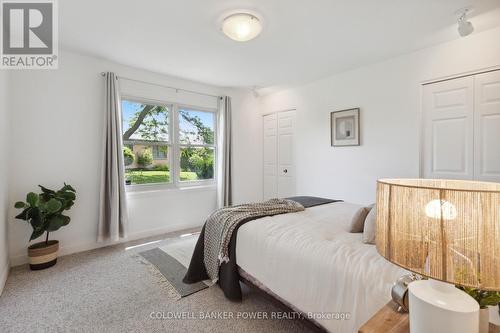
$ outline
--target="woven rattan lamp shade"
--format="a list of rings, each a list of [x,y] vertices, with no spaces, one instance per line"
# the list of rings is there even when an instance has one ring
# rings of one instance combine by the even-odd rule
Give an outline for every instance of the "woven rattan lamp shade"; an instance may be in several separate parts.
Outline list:
[[[376,246],[379,253],[393,263],[421,275],[434,279],[456,284],[488,290],[500,290],[500,183],[495,183],[449,180],[411,179],[382,179],[377,182],[377,215]]]

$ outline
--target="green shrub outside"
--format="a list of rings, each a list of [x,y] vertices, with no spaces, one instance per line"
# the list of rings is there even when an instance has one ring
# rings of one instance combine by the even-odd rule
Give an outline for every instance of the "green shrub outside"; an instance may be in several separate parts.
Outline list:
[[[125,166],[129,166],[129,165],[133,164],[134,160],[135,160],[135,156],[132,150],[128,147],[123,147],[124,162]]]
[[[153,164],[153,156],[152,152],[150,148],[145,148],[144,150],[137,154],[137,164],[141,167],[147,167]]]

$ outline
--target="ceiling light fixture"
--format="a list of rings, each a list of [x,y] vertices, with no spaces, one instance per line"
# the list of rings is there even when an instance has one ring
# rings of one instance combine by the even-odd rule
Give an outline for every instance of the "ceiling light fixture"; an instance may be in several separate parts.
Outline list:
[[[222,23],[222,30],[226,36],[236,41],[245,42],[253,39],[259,35],[262,30],[262,26],[261,22],[258,17],[252,14],[242,12],[238,12],[225,17]]]
[[[474,28],[471,22],[467,20],[467,15],[472,11],[472,7],[467,7],[457,11],[457,15],[458,31],[461,37],[465,37],[471,34],[474,30]]]

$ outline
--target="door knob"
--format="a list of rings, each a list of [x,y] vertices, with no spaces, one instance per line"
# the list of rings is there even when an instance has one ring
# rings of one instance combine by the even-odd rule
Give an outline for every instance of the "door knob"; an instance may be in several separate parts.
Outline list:
[[[289,171],[287,169],[283,169],[283,171],[285,174]]]

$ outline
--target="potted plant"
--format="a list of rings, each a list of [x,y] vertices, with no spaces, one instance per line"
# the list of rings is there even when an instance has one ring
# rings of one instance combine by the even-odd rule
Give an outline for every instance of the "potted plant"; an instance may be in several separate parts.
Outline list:
[[[26,221],[32,226],[33,231],[30,237],[30,241],[36,239],[46,233],[45,241],[33,244],[28,247],[28,257],[31,270],[38,270],[47,268],[56,264],[59,245],[59,241],[55,240],[49,240],[49,233],[69,224],[71,220],[69,216],[64,215],[63,212],[70,209],[73,205],[76,198],[76,191],[72,186],[66,184],[58,191],[51,190],[40,185],[41,193],[37,194],[33,192],[28,193],[26,197],[26,202],[19,201],[15,204],[15,208],[24,210],[15,218]]]
[[[500,291],[489,291],[472,288],[460,286],[457,286],[457,288],[462,290],[476,300],[480,308],[479,333],[488,333],[489,329],[489,310],[488,306],[497,306],[500,302]]]

